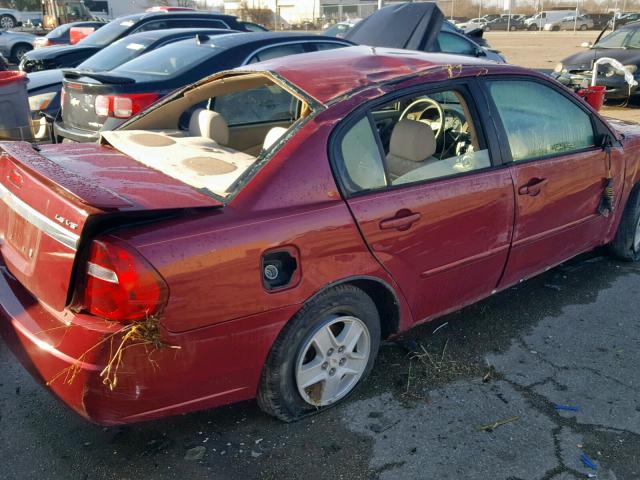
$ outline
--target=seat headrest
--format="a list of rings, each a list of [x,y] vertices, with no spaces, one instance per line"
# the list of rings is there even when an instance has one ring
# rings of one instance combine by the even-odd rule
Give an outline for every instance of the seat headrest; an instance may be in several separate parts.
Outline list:
[[[227,122],[219,113],[202,108],[195,110],[191,116],[189,126],[189,132],[191,136],[199,136],[209,138],[221,145],[227,145],[229,140],[229,130]]]
[[[430,126],[422,122],[407,119],[403,119],[395,125],[390,139],[389,154],[414,162],[421,162],[434,155],[436,151],[437,147],[435,136]]]
[[[281,127],[272,127],[269,131],[265,137],[263,144],[263,150],[267,150],[269,148],[277,141],[278,141],[287,130],[287,128]]]

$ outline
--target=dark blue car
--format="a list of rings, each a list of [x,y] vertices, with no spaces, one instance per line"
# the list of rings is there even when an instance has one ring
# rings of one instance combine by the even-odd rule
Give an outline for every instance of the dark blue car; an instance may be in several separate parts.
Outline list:
[[[74,45],[58,46],[34,50],[25,55],[20,62],[20,70],[28,72],[60,68],[73,68],[102,49],[120,39],[135,33],[157,30],[164,30],[176,28],[216,28],[240,31],[247,31],[246,27],[233,16],[208,12],[188,11],[174,11],[170,12],[156,12],[135,14],[117,18]]]
[[[134,34],[126,37],[108,46],[78,65],[77,70],[92,72],[102,72],[109,71],[133,59],[151,51],[177,41],[195,37],[198,34],[204,34],[212,37],[216,35],[238,33],[234,30],[186,28],[184,29],[156,30]],[[62,88],[63,74],[61,69],[55,69],[29,73],[28,91],[30,108],[34,119],[40,118],[42,113],[52,117],[56,116],[60,108],[60,93]]]

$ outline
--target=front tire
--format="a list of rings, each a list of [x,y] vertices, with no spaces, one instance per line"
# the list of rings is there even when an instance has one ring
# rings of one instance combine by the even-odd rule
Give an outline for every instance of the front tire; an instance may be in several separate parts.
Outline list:
[[[636,185],[630,195],[622,215],[615,237],[608,247],[611,254],[621,260],[631,262],[637,262],[640,258],[640,185]]]
[[[323,292],[308,302],[303,307],[283,329],[274,343],[263,369],[257,399],[260,409],[288,423],[333,406],[347,398],[370,373],[378,350],[380,339],[380,318],[374,302],[364,291],[351,285],[340,285]]]
[[[7,30],[15,27],[17,23],[15,18],[9,15],[0,15],[0,30]]]
[[[13,47],[11,51],[11,58],[16,64],[20,63],[21,59],[25,54],[33,49],[32,45],[26,44],[18,44]]]
[[[586,27],[588,26],[584,24],[580,26],[580,30],[582,31],[586,31],[588,27]]]

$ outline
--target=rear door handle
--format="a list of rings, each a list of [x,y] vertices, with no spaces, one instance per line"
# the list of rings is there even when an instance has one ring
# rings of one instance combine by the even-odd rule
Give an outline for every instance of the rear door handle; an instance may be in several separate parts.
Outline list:
[[[535,177],[530,180],[524,185],[518,188],[518,194],[521,195],[537,196],[541,191],[542,187],[546,185],[548,179],[540,178],[535,178]]]
[[[379,226],[381,230],[396,229],[402,231],[407,230],[411,227],[413,223],[417,222],[421,217],[421,213],[415,213],[408,210],[402,210],[398,211],[394,217],[380,221]]]

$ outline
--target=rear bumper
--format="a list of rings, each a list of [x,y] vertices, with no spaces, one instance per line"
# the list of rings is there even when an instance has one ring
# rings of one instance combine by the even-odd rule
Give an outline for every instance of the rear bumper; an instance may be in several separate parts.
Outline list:
[[[262,368],[269,350],[282,327],[299,309],[296,305],[176,335],[163,332],[163,342],[176,348],[149,349],[144,346],[135,346],[126,350],[116,387],[111,389],[104,385],[100,374],[108,360],[111,342],[104,340],[120,327],[89,316],[51,312],[38,303],[7,270],[0,258],[0,333],[18,359],[34,377],[75,412],[93,422],[104,426],[155,419],[254,398],[256,393]]]
[[[68,127],[61,121],[56,121],[54,124],[54,133],[56,137],[67,139],[81,143],[98,142],[100,135],[100,131],[88,131],[77,129],[72,127]]]

